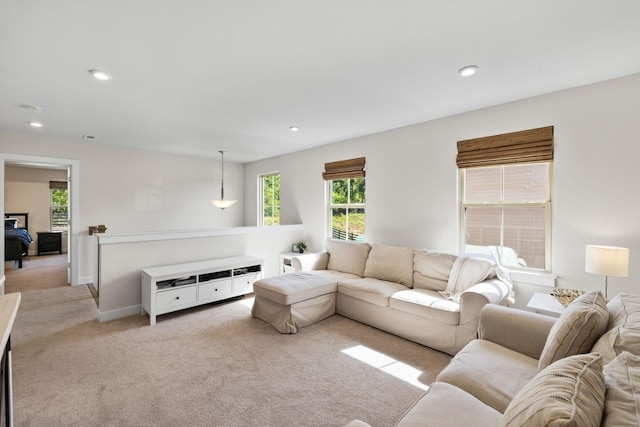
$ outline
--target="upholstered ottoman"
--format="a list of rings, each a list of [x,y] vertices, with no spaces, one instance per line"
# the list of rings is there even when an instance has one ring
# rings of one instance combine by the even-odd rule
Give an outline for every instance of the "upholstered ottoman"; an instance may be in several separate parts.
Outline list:
[[[255,297],[251,315],[269,323],[282,333],[297,333],[300,328],[319,321],[335,314],[335,294],[337,290],[337,283],[342,280],[341,276],[323,271],[306,271],[276,276],[256,281],[253,285]]]

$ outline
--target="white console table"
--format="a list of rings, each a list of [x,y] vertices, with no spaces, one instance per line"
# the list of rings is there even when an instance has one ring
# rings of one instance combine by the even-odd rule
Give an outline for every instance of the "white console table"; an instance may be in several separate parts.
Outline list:
[[[141,314],[148,313],[151,325],[156,324],[156,316],[200,305],[244,295],[253,292],[253,283],[261,277],[263,260],[249,255],[203,261],[142,269],[141,280]]]

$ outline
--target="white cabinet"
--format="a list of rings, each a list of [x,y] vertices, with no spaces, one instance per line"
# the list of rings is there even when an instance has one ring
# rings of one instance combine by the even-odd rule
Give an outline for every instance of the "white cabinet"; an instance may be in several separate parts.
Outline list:
[[[219,259],[149,268],[142,269],[141,278],[141,314],[148,313],[151,325],[156,324],[156,316],[163,314],[204,304],[236,297],[253,292],[253,283],[261,277],[263,259],[249,256],[241,256]]]

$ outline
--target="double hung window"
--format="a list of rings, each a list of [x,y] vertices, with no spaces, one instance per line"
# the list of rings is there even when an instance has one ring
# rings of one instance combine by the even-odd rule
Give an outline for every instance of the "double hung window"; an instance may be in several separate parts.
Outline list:
[[[547,271],[551,270],[551,173],[553,153],[553,126],[514,133],[458,142],[458,164],[460,176],[460,194],[461,246],[464,252],[492,255],[504,267]]]
[[[260,225],[264,226],[279,225],[280,223],[280,173],[272,173],[259,176],[259,184],[261,197],[259,221]]]
[[[328,207],[328,234],[331,238],[344,240],[365,241],[365,218],[366,196],[365,163],[365,157],[334,162],[325,164],[325,171],[322,177],[327,181]]]
[[[69,198],[67,182],[59,181],[50,181],[50,230],[67,230],[69,225],[69,204],[68,202]]]

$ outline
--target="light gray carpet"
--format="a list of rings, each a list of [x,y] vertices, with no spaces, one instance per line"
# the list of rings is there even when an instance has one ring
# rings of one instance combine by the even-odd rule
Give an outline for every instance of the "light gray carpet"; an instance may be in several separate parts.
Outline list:
[[[159,317],[157,325],[149,327],[148,316],[138,316],[102,323],[95,319],[96,305],[87,287],[52,286],[44,284],[40,290],[31,283],[23,288],[11,273],[7,273],[7,292],[22,291],[22,301],[12,335],[14,377],[14,417],[17,426],[338,426],[358,417],[375,426],[391,426],[424,391],[386,372],[377,365],[390,366],[390,360],[378,361],[375,367],[342,352],[355,347],[373,350],[398,361],[395,365],[410,367],[422,372],[416,377],[421,384],[430,384],[449,360],[449,356],[337,315],[304,329],[296,335],[281,335],[265,322],[250,317],[250,298],[225,304],[204,306]]]

